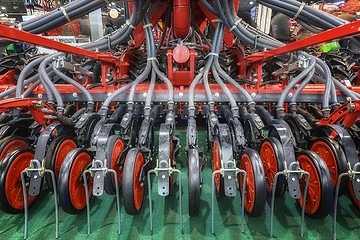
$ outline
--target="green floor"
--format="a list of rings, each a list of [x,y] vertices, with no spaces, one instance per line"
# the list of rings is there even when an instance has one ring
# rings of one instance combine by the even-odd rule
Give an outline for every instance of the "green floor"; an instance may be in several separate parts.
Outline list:
[[[235,199],[224,198],[218,199],[215,209],[216,233],[211,235],[211,217],[210,206],[211,174],[209,162],[203,173],[204,183],[202,191],[201,213],[199,217],[189,218],[188,214],[187,193],[187,175],[186,160],[183,149],[178,158],[178,162],[183,161],[183,213],[184,231],[180,232],[178,209],[179,204],[177,196],[179,192],[175,189],[171,196],[166,199],[157,195],[157,185],[153,185],[154,227],[153,234],[149,229],[149,214],[148,199],[145,200],[142,212],[137,216],[128,216],[121,207],[122,234],[117,237],[117,219],[114,196],[105,195],[99,198],[93,198],[91,202],[92,208],[91,212],[92,228],[92,234],[87,236],[86,211],[79,215],[69,215],[60,210],[60,239],[181,239],[259,239],[269,239],[270,226],[269,219],[269,206],[262,217],[256,218],[245,217],[245,232],[241,233],[240,201],[239,194]],[[55,223],[53,195],[45,188],[40,199],[30,210],[29,225],[29,239],[55,239]],[[274,238],[281,239],[300,239],[300,212],[294,200],[286,196],[276,200],[275,207],[274,230]],[[356,210],[346,196],[340,198],[338,224],[338,239],[360,239],[360,212]],[[11,215],[0,212],[0,239],[23,239],[24,215]],[[332,239],[332,216],[319,220],[305,219],[305,234],[304,239]],[[185,129],[176,130],[184,147]],[[200,138],[204,139],[205,130],[202,129]]]

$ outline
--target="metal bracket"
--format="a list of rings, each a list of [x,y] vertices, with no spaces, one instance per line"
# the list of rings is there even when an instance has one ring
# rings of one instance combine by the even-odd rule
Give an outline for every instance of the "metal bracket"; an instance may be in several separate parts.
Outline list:
[[[300,169],[299,164],[298,162],[294,162],[289,165],[289,168],[283,171],[279,172],[276,173],[274,179],[273,184],[273,188],[271,202],[270,223],[270,237],[273,237],[273,221],[274,211],[275,195],[278,178],[279,176],[283,175],[288,178],[293,176],[293,174],[297,174],[297,179],[301,178],[305,175],[307,176],[304,190],[303,199],[303,205],[301,213],[301,237],[303,237],[304,233],[304,222],[305,208],[305,204],[307,196],[309,182],[310,178],[310,174],[309,173],[305,171]],[[291,190],[292,190],[289,186],[289,191],[291,197]]]
[[[30,175],[31,177],[33,172],[40,175],[40,171],[41,172],[43,177],[46,173],[47,173],[51,175],[52,184],[53,188],[54,195],[55,213],[56,223],[55,221],[56,234],[55,232],[56,238],[57,239],[58,238],[59,226],[58,200],[57,193],[57,186],[54,173],[52,170],[46,169],[42,166],[41,168],[36,168],[36,166],[40,166],[40,165],[39,161],[35,160],[31,160],[30,167],[26,169],[21,172],[21,179],[23,195],[24,203],[24,212],[25,216],[24,231],[24,239],[27,239],[28,233],[28,202],[27,198],[28,196],[27,192],[26,185],[25,175],[29,176]],[[37,196],[38,194],[36,195],[32,195],[29,193],[30,196]],[[32,189],[30,183],[29,189]],[[37,178],[40,179],[40,185],[41,183],[41,178]]]
[[[242,189],[241,200],[242,198],[241,205],[241,231],[244,232],[244,203],[246,187],[246,171],[238,168],[229,169],[225,169],[221,168],[223,169],[213,171],[212,175],[212,179],[211,198],[211,218],[212,230],[212,234],[215,234],[215,227],[214,212],[215,192],[215,183],[214,185],[215,179],[215,175],[218,174],[224,174],[227,172],[233,173],[235,175],[234,178],[235,179],[237,178],[238,174],[243,174],[244,178]]]
[[[102,196],[104,192],[104,179],[108,170],[110,170],[108,168],[104,166],[104,162],[101,160],[93,160],[93,162],[92,166],[89,170],[91,175],[94,177],[93,180],[93,190],[92,192],[94,196]]]
[[[45,171],[45,169],[44,165],[45,161],[43,160],[41,164],[40,161],[36,159],[34,159],[30,161],[30,165],[29,167],[25,169],[25,171],[27,175],[30,179],[29,186],[29,195],[32,196],[37,196],[40,194],[41,188],[42,179],[44,175]]]
[[[223,172],[224,181],[225,195],[229,197],[235,197],[236,195],[236,177],[237,173],[236,166],[234,162],[235,161],[229,161],[223,164],[225,164],[225,171],[221,171]],[[234,171],[228,171],[232,169]]]
[[[87,221],[88,229],[87,233],[89,236],[91,232],[90,209],[89,197],[87,179],[86,174],[88,174],[92,175],[92,172],[100,172],[104,178],[106,172],[112,173],[114,175],[114,179],[118,179],[116,170],[110,169],[109,169],[105,167],[100,167],[102,168],[93,168],[86,170],[82,173],[83,180],[84,182],[85,192],[87,211]],[[120,198],[118,182],[119,181],[115,181],[116,195],[116,199],[118,219],[118,233],[120,236],[121,232],[121,225],[120,204]],[[100,176],[95,174],[94,177],[94,185],[95,187],[96,176]],[[95,160],[95,162],[98,161],[102,163],[103,162],[99,160]]]
[[[300,188],[299,179],[303,177],[302,174],[299,164],[296,162],[291,163],[288,169],[286,162],[284,162],[284,167],[283,174],[285,178],[287,181],[289,194],[291,198],[295,199],[299,199],[301,196]],[[300,170],[300,175],[299,173]]]
[[[351,164],[349,161],[347,164],[348,170],[346,174],[348,175],[352,183],[352,184],[354,191],[355,196],[357,200],[360,200],[360,163],[356,163],[352,169]]]

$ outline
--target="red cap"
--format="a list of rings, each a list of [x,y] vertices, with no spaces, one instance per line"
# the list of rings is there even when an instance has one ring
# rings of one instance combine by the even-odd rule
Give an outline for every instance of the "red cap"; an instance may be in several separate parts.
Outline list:
[[[190,56],[190,52],[188,48],[186,46],[182,45],[178,45],[173,51],[173,58],[177,63],[181,64],[185,63],[189,60]]]

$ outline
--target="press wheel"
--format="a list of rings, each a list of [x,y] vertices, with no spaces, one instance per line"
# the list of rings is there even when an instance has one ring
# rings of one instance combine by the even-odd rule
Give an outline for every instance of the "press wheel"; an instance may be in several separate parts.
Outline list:
[[[267,183],[266,186],[267,191],[270,193],[273,191],[273,184],[274,178],[276,173],[283,171],[284,167],[283,167],[285,159],[282,146],[280,142],[277,138],[272,137],[268,137],[263,140],[260,147],[259,153],[262,161]],[[284,176],[280,175],[277,180],[275,196],[279,197],[283,196],[286,190],[286,180]]]
[[[145,163],[143,154],[139,148],[131,148],[127,154],[124,166],[123,179],[123,194],[124,206],[127,213],[131,215],[135,215],[139,213],[142,207],[144,196],[144,184],[140,181],[140,177],[141,171]]]
[[[250,216],[255,217],[260,216],[264,212],[266,200],[266,180],[263,166],[262,165],[260,157],[257,152],[251,149],[247,148],[240,158],[239,168],[246,171],[246,185],[244,202],[244,206],[245,210]],[[239,173],[239,185],[240,191],[242,194],[242,188],[244,179],[243,174]]]
[[[195,149],[190,149],[188,152],[188,189],[189,193],[188,197],[189,211],[189,215],[192,216],[199,216],[200,206],[201,183],[201,175],[200,162],[198,151]]]
[[[53,140],[49,146],[45,159],[45,165],[46,169],[49,169],[53,171],[55,175],[56,182],[57,182],[60,171],[61,166],[65,158],[68,153],[76,148],[77,148],[77,144],[74,140],[74,139],[68,136],[64,135],[62,135]],[[53,188],[52,179],[50,175],[46,173],[45,177],[48,188],[53,192]]]
[[[70,214],[76,214],[80,212],[85,209],[86,205],[85,187],[84,182],[82,175],[84,171],[90,167],[92,162],[92,158],[87,150],[82,148],[76,148],[68,153],[65,158],[62,165],[61,165],[58,182],[59,202],[62,207],[64,211]],[[89,198],[92,194],[92,179],[88,173],[87,178],[88,190]]]
[[[305,211],[306,215],[312,218],[322,218],[328,215],[333,205],[333,186],[331,180],[330,173],[324,161],[321,157],[314,152],[310,151],[303,151],[298,152],[296,159],[299,163],[301,169],[309,173],[310,173],[310,178],[306,202],[305,207]],[[306,175],[300,181],[301,195],[303,197],[306,180]],[[303,207],[303,199],[301,196],[297,201],[301,208]]]
[[[13,135],[14,136],[8,136],[0,140],[0,161],[5,158],[6,155],[16,150],[21,149],[27,149],[30,147],[26,139],[25,138]]]
[[[119,163],[120,157],[124,148],[124,144],[119,135],[114,135],[110,136],[107,143],[106,152],[106,166],[111,169],[115,170],[117,174],[118,187],[120,188],[122,184],[123,172],[123,165]],[[116,188],[114,174],[109,172],[108,172],[105,178],[104,185],[104,189],[106,193],[111,194],[116,194]]]
[[[312,145],[310,150],[316,152],[325,162],[327,166],[330,173],[332,185],[335,189],[338,179],[339,175],[347,171],[347,161],[344,152],[339,144],[335,140],[328,138],[318,138]],[[344,193],[346,186],[346,182],[344,178],[340,187],[339,196],[340,196]]]
[[[21,178],[21,172],[25,169],[30,166],[30,161],[34,159],[34,151],[29,149],[19,149],[7,155],[3,160],[0,165],[0,203],[1,209],[8,213],[20,213],[24,211],[24,206],[22,185]],[[37,196],[27,196],[28,207],[31,207],[37,199]],[[26,176],[26,182],[28,183],[29,180]],[[27,183],[27,192],[29,187]]]

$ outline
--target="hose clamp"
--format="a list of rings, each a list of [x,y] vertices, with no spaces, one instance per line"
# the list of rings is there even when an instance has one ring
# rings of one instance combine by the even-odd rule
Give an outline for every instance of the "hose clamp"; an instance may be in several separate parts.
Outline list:
[[[155,62],[159,63],[156,57],[151,57],[146,59],[148,60],[146,61],[157,61]]]
[[[210,21],[214,23],[222,22],[222,20],[218,18],[219,19],[214,19]]]
[[[229,30],[230,30],[231,33],[235,28],[237,28],[238,25],[242,20],[240,17]]]
[[[306,4],[304,3],[306,2],[302,2],[296,14],[294,15],[293,20],[296,20],[299,16],[303,10]]]
[[[211,52],[207,55],[206,55],[205,59],[209,57],[210,56],[214,56],[219,57],[219,55],[220,54]]]
[[[71,23],[71,20],[67,12],[66,13],[66,9],[63,7],[61,7],[59,8],[69,23],[70,21]]]
[[[126,24],[132,29],[135,30],[136,28],[136,26],[132,25],[130,22],[130,20],[126,20]]]
[[[153,25],[150,23],[147,24],[142,27],[145,29],[149,27],[152,28]]]

